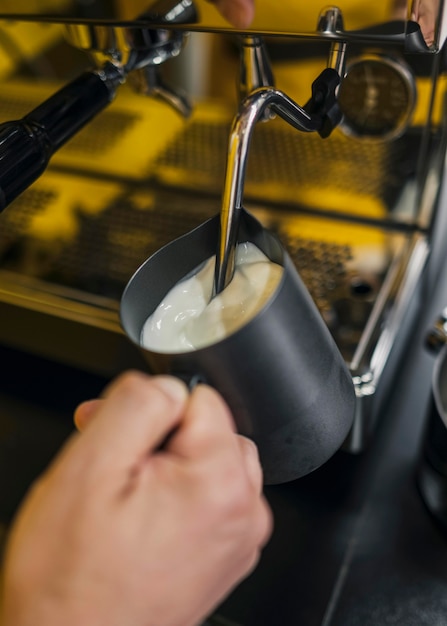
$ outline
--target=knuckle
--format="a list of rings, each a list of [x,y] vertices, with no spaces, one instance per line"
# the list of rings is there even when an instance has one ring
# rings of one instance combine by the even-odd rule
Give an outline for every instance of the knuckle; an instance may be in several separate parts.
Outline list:
[[[154,382],[154,378],[140,372],[130,370],[120,375],[112,386],[112,393],[118,393],[124,397],[132,398],[135,403],[142,407],[151,407],[152,410],[157,410],[157,406],[161,410],[165,409],[172,404],[171,398],[161,389],[159,385]]]
[[[114,389],[119,389],[125,392],[134,393],[140,392],[146,386],[142,383],[147,383],[147,376],[139,372],[133,370],[129,370],[121,374],[116,380],[112,387]]]
[[[252,487],[244,472],[234,466],[222,473],[219,491],[220,495],[219,499],[219,503],[223,513],[230,517],[242,519],[252,517],[252,512],[258,497],[255,491]]]

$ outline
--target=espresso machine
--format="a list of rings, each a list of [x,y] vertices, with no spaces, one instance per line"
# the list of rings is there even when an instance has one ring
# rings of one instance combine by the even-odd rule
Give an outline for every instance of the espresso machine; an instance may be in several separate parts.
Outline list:
[[[118,317],[122,289],[139,265],[156,250],[220,212],[234,118],[252,97],[268,99],[252,125],[244,159],[244,207],[282,239],[351,372],[357,399],[355,420],[343,448],[358,454],[368,445],[411,336],[412,327],[440,269],[447,225],[442,204],[446,131],[443,2],[436,3],[434,24],[419,23],[406,3],[381,2],[373,4],[344,0],[332,7],[258,0],[254,24],[242,31],[231,26],[210,3],[200,0],[116,3],[57,0],[37,4],[32,0],[0,6],[0,44],[4,57],[0,103],[1,204],[0,229],[0,343],[108,377],[132,366],[143,367],[141,357],[124,336]]]

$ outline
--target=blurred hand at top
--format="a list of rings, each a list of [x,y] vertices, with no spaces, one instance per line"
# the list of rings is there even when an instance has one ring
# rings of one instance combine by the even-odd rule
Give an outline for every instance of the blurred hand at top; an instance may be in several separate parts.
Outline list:
[[[214,4],[225,19],[226,19],[234,26],[241,29],[249,27],[254,18],[255,6],[255,0],[209,0]]]

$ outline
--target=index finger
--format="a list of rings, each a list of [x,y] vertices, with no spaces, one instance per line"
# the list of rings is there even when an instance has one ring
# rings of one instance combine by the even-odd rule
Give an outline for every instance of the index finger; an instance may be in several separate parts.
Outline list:
[[[191,394],[181,423],[169,442],[168,447],[169,451],[185,458],[194,458],[214,456],[229,443],[232,448],[238,449],[239,445],[235,436],[236,428],[230,411],[226,404],[217,391],[206,385],[200,384],[195,387]]]
[[[138,372],[128,372],[120,377],[106,390],[103,400],[96,408],[94,418],[81,436],[85,446],[90,445],[99,461],[118,469],[135,463],[156,449],[181,420],[188,399],[188,390],[185,384],[178,379],[167,376],[159,376],[151,377]]]

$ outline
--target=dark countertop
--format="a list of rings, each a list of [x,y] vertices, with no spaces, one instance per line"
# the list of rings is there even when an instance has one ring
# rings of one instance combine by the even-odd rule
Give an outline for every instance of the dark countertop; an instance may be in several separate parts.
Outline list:
[[[416,406],[407,404],[412,382],[400,385],[398,393],[390,403],[390,419],[381,427],[370,450],[359,458],[338,456],[314,474],[296,483],[268,490],[275,513],[276,523],[275,534],[255,575],[240,588],[228,602],[227,613],[246,626],[300,625],[343,626],[357,625],[378,626],[389,624],[404,626],[439,626],[447,624],[447,542],[428,516],[415,486],[415,473],[423,420],[414,418]],[[249,599],[245,604],[244,585]],[[419,405],[423,414],[422,393]]]
[[[422,314],[412,342],[404,356],[402,366],[370,447],[365,453],[355,456],[340,452],[324,466],[309,476],[290,484],[268,488],[267,492],[274,511],[276,523],[274,535],[256,572],[236,590],[220,610],[223,615],[244,626],[447,626],[447,539],[428,514],[416,486],[416,475],[426,419],[434,358],[424,347],[426,332],[445,306],[447,282],[443,277],[433,301]]]
[[[434,358],[424,350],[423,341],[426,331],[447,300],[447,280],[437,289],[437,295],[422,316],[412,344],[404,355],[404,362],[369,449],[357,457],[340,451],[323,467],[299,481],[265,489],[275,515],[275,531],[254,574],[239,586],[209,622],[218,626],[447,626],[447,540],[428,515],[416,488],[415,475],[422,437]],[[1,347],[0,417],[0,521],[6,528],[29,483],[45,466],[72,429],[71,414],[77,403],[100,392],[106,380]]]

